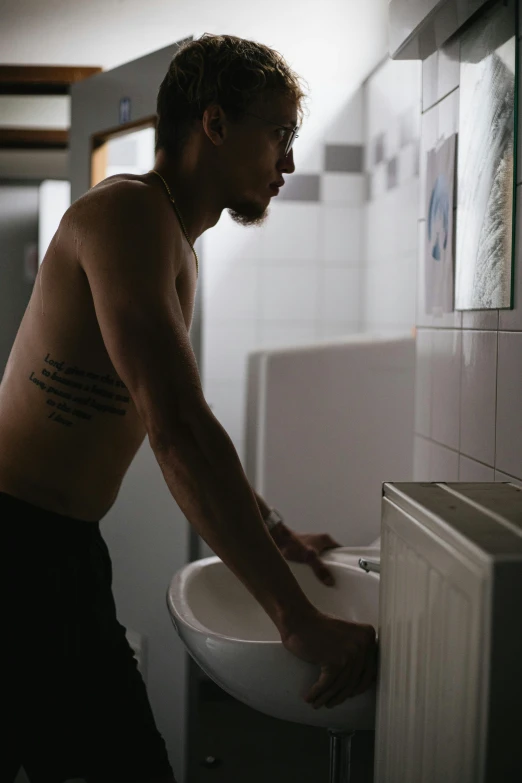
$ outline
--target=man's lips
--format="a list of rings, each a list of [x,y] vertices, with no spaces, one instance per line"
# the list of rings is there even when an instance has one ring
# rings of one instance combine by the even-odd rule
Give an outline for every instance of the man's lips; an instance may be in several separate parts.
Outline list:
[[[281,186],[282,187],[284,185],[284,181],[279,181],[278,183],[274,183],[270,184],[270,188],[273,192],[278,193]]]

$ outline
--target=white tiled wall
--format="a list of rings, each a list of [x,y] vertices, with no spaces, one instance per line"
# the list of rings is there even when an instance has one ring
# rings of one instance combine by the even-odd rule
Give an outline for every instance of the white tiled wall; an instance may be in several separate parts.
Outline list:
[[[493,331],[462,330],[462,350],[460,360],[461,372],[460,421],[460,449],[461,453],[492,466],[495,459],[495,421],[497,362],[497,334]]]
[[[348,207],[353,206],[359,208],[365,199],[366,189],[365,177],[364,174],[352,173],[342,173],[330,172],[322,175],[321,180],[322,191],[321,195],[323,203],[327,204],[336,205],[340,204]]]
[[[458,43],[453,43],[449,51],[436,53],[423,63],[423,108],[421,141],[419,243],[417,289],[417,341],[414,480],[513,481],[522,482],[522,295],[521,184],[517,188],[517,224],[515,272],[515,309],[511,311],[453,312],[440,317],[424,312],[423,248],[425,225],[425,153],[441,139],[458,130],[459,94]]]
[[[459,330],[432,330],[431,379],[431,437],[440,444],[459,451],[459,410],[461,354],[462,336]]]
[[[416,276],[418,238],[417,233],[419,178],[415,171],[415,158],[419,149],[414,145],[400,146],[399,121],[402,112],[414,107],[415,137],[420,136],[421,104],[421,63],[414,61],[394,61],[389,59],[364,84],[365,112],[365,135],[366,169],[370,177],[369,198],[365,205],[364,224],[364,262],[362,304],[362,327],[364,331],[409,332],[415,325]],[[385,161],[397,156],[397,186],[387,189],[387,162],[375,165],[373,160],[374,140],[380,134],[384,134],[384,153]]]
[[[497,410],[496,415],[496,456],[495,467],[504,472],[522,479],[522,332],[498,332]]]
[[[269,218],[262,227],[248,228],[236,225],[225,211],[217,225],[204,235],[201,267],[203,298],[203,337],[202,376],[205,398],[233,441],[240,458],[244,460],[244,427],[247,354],[263,348],[302,344],[360,331],[361,276],[363,244],[362,212],[365,193],[365,176],[361,174],[327,172],[321,174],[319,203],[272,199]],[[324,144],[363,144],[362,91],[357,91],[343,107],[324,135]],[[299,152],[296,148],[296,173],[307,173],[299,168]]]

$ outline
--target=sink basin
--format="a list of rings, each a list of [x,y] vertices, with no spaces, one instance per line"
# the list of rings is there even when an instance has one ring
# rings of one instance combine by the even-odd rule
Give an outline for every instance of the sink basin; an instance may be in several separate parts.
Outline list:
[[[362,730],[375,728],[376,686],[332,708],[322,707],[316,710],[303,699],[320,674],[320,668],[296,657],[284,648],[276,626],[241,582],[219,557],[214,556],[191,562],[178,571],[172,579],[167,592],[167,606],[176,631],[192,657],[206,674],[233,697],[261,712],[284,720],[339,730]],[[368,623],[378,629],[379,574],[364,572],[358,565],[358,557],[379,558],[381,550],[371,547],[349,548],[342,547],[326,552],[322,558],[334,574],[336,583],[332,588],[322,585],[308,565],[287,562],[306,596],[319,610],[346,620]]]

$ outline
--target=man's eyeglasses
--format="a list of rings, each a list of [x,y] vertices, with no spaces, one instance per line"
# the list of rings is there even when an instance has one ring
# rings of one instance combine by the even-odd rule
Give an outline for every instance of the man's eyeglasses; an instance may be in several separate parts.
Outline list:
[[[276,126],[285,131],[285,135],[280,136],[282,141],[286,138],[286,142],[284,152],[284,158],[290,153],[295,139],[298,138],[297,132],[299,129],[299,125],[292,128],[287,127],[266,119],[255,114],[249,112],[245,112],[247,115],[256,117],[268,123]]]

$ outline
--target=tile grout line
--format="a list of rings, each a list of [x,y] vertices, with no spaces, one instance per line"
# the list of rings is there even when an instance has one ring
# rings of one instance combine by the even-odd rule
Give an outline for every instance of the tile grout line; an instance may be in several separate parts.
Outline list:
[[[459,84],[447,93],[441,98],[427,108],[422,111],[422,116],[436,107],[457,90],[460,88],[460,84]]]
[[[498,404],[498,392],[499,370],[499,331],[497,328],[496,351],[496,362],[495,366],[496,370],[495,376],[495,402],[494,425],[494,468],[496,472],[497,448],[497,426]]]
[[[462,327],[460,330],[460,355],[459,378],[459,418],[458,459],[458,470],[457,472],[459,482],[460,480],[460,465],[461,447],[462,425],[462,392],[463,360],[464,346],[463,342]]]
[[[476,462],[482,466],[488,468],[492,470],[497,470],[493,465],[489,464],[456,449],[438,441],[432,437],[428,437],[418,432],[414,432],[415,437],[420,438],[429,443],[432,443],[443,448],[448,450],[455,454],[459,457],[461,456],[471,461]],[[503,470],[498,472],[504,472]]]

